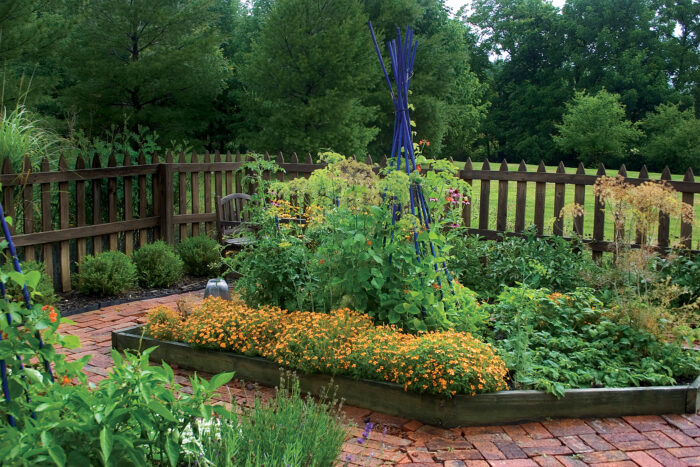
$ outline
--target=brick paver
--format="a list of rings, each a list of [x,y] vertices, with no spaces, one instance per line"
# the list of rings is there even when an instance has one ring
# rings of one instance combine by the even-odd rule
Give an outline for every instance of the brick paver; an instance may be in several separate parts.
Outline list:
[[[672,466],[700,465],[700,416],[695,414],[589,419],[567,419],[499,426],[446,429],[347,405],[343,410],[350,421],[356,425],[349,430],[338,465],[371,465],[392,464],[406,466],[484,467],[507,466],[603,466],[607,465]],[[106,376],[111,365],[111,331],[137,325],[147,310],[159,304],[174,305],[181,299],[194,301],[202,298],[201,292],[152,299],[114,306],[69,317],[75,324],[61,326],[61,333],[79,335],[82,347],[70,350],[62,349],[71,361],[85,355],[94,355],[84,371],[91,382],[97,382]],[[227,403],[233,396],[239,404],[252,405],[254,391],[259,390],[264,398],[272,397],[274,389],[245,384],[235,380],[216,397],[222,403]],[[192,372],[174,367],[176,380],[185,386]],[[370,421],[375,425],[367,441],[358,443],[364,424]]]

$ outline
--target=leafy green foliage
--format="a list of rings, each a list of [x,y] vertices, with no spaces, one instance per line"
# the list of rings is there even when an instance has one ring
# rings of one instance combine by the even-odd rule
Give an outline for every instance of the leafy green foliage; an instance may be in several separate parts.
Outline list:
[[[677,254],[663,258],[658,258],[655,265],[658,269],[661,276],[667,278],[673,284],[680,286],[684,293],[681,299],[685,302],[692,302],[700,298],[700,255],[693,255]]]
[[[9,427],[4,412],[0,433],[7,442],[0,449],[4,462],[37,464],[51,460],[59,465],[123,465],[127,463],[139,465],[154,464],[177,466],[184,447],[184,432],[200,420],[211,421],[214,411],[223,412],[210,406],[215,389],[232,378],[232,373],[217,375],[208,382],[195,376],[190,378],[192,392],[181,391],[181,386],[175,382],[172,369],[166,364],[151,367],[149,359],[152,348],[138,355],[128,353],[122,356],[112,349],[114,364],[109,376],[92,389],[83,381],[80,385],[42,383],[31,396],[31,407],[38,417],[30,423],[28,415],[17,428]]]
[[[629,121],[625,117],[625,111],[617,95],[602,90],[594,95],[587,95],[582,92],[577,93],[567,105],[562,124],[556,126],[560,135],[554,135],[553,139],[559,148],[567,152],[574,152],[584,164],[590,165],[605,161],[619,160],[626,156],[631,144],[641,137],[641,132]]]
[[[236,286],[250,305],[273,304],[296,310],[314,309],[325,310],[346,307],[365,312],[377,320],[411,330],[443,329],[454,327],[462,331],[476,332],[486,321],[472,292],[451,279],[445,269],[450,257],[449,233],[458,227],[462,205],[469,193],[469,186],[455,176],[455,167],[449,162],[428,160],[421,156],[418,161],[425,169],[409,176],[394,170],[387,170],[387,176],[381,179],[366,165],[331,153],[323,155],[330,162],[326,168],[315,171],[308,179],[297,179],[288,184],[274,184],[269,191],[280,198],[267,207],[265,227],[259,232],[256,243],[231,261],[232,268],[245,274]],[[426,229],[408,207],[408,188],[410,184],[422,186],[433,221],[431,230]],[[305,216],[305,226],[294,224],[276,224],[275,217],[299,217],[301,211]],[[293,206],[289,200],[304,201],[308,197],[309,205]],[[392,220],[392,208],[399,212],[394,226]]]
[[[188,274],[195,276],[206,276],[215,275],[218,273],[220,261],[219,245],[217,241],[205,235],[201,235],[194,237],[188,237],[177,244],[176,250],[184,265],[184,271]]]
[[[43,304],[50,305],[54,304],[57,300],[54,289],[52,279],[46,273],[44,264],[38,262],[33,261],[29,262],[21,262],[20,266],[23,273],[29,273],[37,270],[40,274],[40,279],[34,290],[34,294],[35,300]],[[23,299],[21,287],[14,283],[6,284],[6,292],[9,299],[17,301]],[[14,266],[10,260],[2,266],[2,270],[7,273],[14,270]]]
[[[597,267],[580,243],[568,241],[559,237],[545,239],[536,237],[534,230],[528,229],[526,238],[512,237],[505,237],[500,241],[485,241],[477,236],[455,235],[452,240],[454,250],[460,252],[450,263],[450,268],[463,284],[486,298],[493,299],[500,293],[503,286],[514,286],[521,284],[531,288],[547,288],[560,292],[569,292],[581,285],[583,272],[594,274]]]
[[[581,288],[567,294],[551,293],[546,289],[513,288],[507,287],[499,296],[495,304],[489,306],[489,312],[495,321],[493,338],[507,365],[513,371],[512,380],[519,387],[541,389],[561,396],[566,388],[589,387],[611,387],[673,384],[682,379],[694,378],[700,369],[700,361],[695,353],[684,351],[679,345],[664,343],[651,334],[629,325],[619,324],[611,320],[608,312],[590,289]]]
[[[233,467],[239,465],[282,465],[317,466],[333,464],[339,455],[347,432],[342,424],[344,417],[336,400],[324,396],[317,401],[310,397],[302,398],[297,377],[291,373],[283,376],[274,397],[265,403],[257,394],[253,408],[244,408],[242,417],[223,417],[216,423],[200,424],[197,444],[201,447],[198,452],[186,457],[184,461],[201,465]]]
[[[364,153],[366,146],[378,131],[370,125],[375,113],[365,100],[374,76],[375,65],[371,42],[366,27],[367,18],[358,2],[351,0],[318,3],[301,0],[285,0],[272,3],[265,14],[259,31],[252,41],[252,51],[246,55],[241,68],[241,77],[252,101],[244,103],[249,123],[247,137],[248,146],[273,152],[294,150],[302,154],[329,147],[345,153]],[[280,79],[266,79],[274,75]],[[264,131],[273,127],[276,131]]]
[[[79,272],[75,275],[77,288],[83,293],[91,295],[107,296],[116,295],[129,289],[136,285],[137,273],[136,267],[130,258],[122,252],[116,251],[107,251],[94,256],[88,255],[81,260],[78,266]]]
[[[114,4],[99,2],[81,3],[74,18],[75,22],[63,51],[63,63],[68,80],[63,96],[65,107],[78,112],[77,126],[97,135],[109,129],[112,124],[126,125],[134,129],[140,124],[155,128],[167,138],[180,138],[204,127],[205,117],[212,101],[222,89],[227,70],[219,49],[222,40],[216,29],[215,0],[196,0],[185,2],[173,0],[139,0],[131,2]]]
[[[145,287],[158,287],[169,286],[175,283],[181,279],[183,272],[183,262],[171,246],[162,241],[158,241],[153,243],[145,245],[133,253],[132,258],[138,272],[138,279],[140,284]]]
[[[230,270],[244,273],[236,282],[235,289],[249,305],[254,306],[265,304],[275,305],[292,310],[307,310],[314,309],[318,287],[318,280],[310,266],[313,256],[303,240],[293,236],[279,235],[275,227],[270,226],[257,237],[255,244],[247,248],[233,257],[224,258],[224,262]]]
[[[694,109],[689,109],[681,111],[677,105],[667,104],[662,104],[652,113],[647,114],[646,118],[642,121],[642,125],[647,135],[645,142],[641,150],[643,156],[648,160],[651,167],[662,171],[665,165],[669,166],[673,171],[682,172],[689,168],[695,168],[700,167],[700,120],[696,119]]]

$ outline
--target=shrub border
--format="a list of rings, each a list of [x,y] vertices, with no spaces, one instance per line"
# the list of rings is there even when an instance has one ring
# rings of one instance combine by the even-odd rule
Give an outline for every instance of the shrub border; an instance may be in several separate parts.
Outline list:
[[[565,396],[560,399],[542,391],[528,390],[504,391],[473,396],[457,395],[450,399],[433,395],[407,392],[397,384],[363,379],[357,380],[342,376],[314,375],[299,375],[301,390],[317,395],[332,380],[338,388],[337,393],[347,404],[443,427],[515,423],[541,420],[549,418],[616,417],[627,415],[653,415],[675,413],[695,413],[700,407],[700,375],[692,384],[676,386],[574,389],[566,391]],[[180,367],[214,374],[234,370],[237,378],[255,381],[267,386],[279,385],[280,365],[265,359],[228,352],[193,348],[185,343],[153,339],[143,335],[142,325],[112,332],[112,347],[120,351],[144,349],[153,346],[159,346],[151,355],[151,360],[163,361]]]

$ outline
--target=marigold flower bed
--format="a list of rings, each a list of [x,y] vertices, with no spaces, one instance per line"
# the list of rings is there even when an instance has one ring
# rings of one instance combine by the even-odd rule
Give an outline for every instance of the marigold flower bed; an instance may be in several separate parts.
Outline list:
[[[445,395],[486,393],[506,389],[506,365],[491,345],[482,342],[467,333],[449,332],[434,332],[414,334],[403,333],[391,326],[376,326],[368,316],[346,309],[339,309],[330,313],[288,312],[276,307],[252,308],[238,302],[229,302],[216,298],[208,298],[185,317],[171,308],[160,306],[150,311],[147,316],[146,334],[157,339],[180,340],[195,347],[226,350],[251,356],[260,356],[284,366],[306,373],[321,373],[387,381],[402,385],[406,391]]]

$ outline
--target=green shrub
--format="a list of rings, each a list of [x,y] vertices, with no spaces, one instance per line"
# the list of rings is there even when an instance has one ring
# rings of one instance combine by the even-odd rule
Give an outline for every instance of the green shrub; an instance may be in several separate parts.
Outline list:
[[[145,287],[166,287],[172,285],[182,278],[183,270],[183,262],[175,253],[171,246],[162,241],[158,241],[144,246],[132,254],[132,257],[138,272],[138,279],[140,284]]]
[[[40,272],[41,276],[39,283],[34,291],[37,295],[36,300],[44,304],[54,304],[57,299],[53,285],[52,279],[46,273],[44,263],[40,263],[35,261],[20,262],[22,272],[25,273],[36,271]],[[6,284],[6,291],[7,295],[10,300],[23,300],[22,288],[14,283]],[[13,263],[9,261],[2,266],[2,271],[7,272],[14,271]]]
[[[186,238],[177,245],[176,249],[178,254],[182,260],[184,265],[184,271],[190,275],[202,277],[216,275],[218,271],[220,259],[219,248],[218,242],[205,235]]]
[[[95,256],[86,256],[79,264],[79,272],[76,276],[78,290],[86,294],[104,296],[116,295],[135,286],[137,275],[136,267],[130,258],[122,252],[116,251],[107,251]]]

